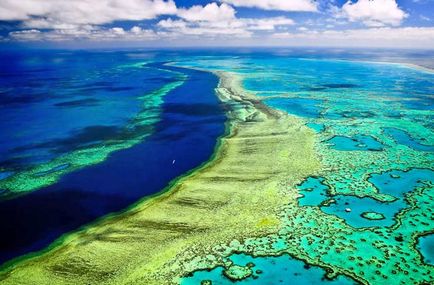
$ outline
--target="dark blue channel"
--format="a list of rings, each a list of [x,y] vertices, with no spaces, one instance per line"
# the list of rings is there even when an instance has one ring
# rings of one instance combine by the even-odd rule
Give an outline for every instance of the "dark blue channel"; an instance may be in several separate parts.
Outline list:
[[[155,64],[153,66],[185,73],[189,77],[184,84],[168,93],[164,98],[162,117],[154,133],[143,142],[130,148],[113,153],[105,162],[65,175],[55,184],[14,199],[0,201],[0,263],[33,251],[43,249],[63,234],[76,229],[104,215],[124,209],[141,198],[161,191],[173,179],[202,164],[211,157],[219,137],[224,134],[224,123],[226,118],[214,90],[218,83],[218,78],[210,73]]]

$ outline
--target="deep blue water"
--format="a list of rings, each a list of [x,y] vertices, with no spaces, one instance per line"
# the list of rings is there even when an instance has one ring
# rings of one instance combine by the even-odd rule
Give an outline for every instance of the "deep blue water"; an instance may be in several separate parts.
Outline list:
[[[73,230],[106,214],[124,209],[141,198],[155,193],[163,189],[173,179],[200,165],[210,157],[216,145],[217,140],[224,132],[225,117],[214,90],[218,83],[218,78],[213,74],[167,66],[157,63],[150,66],[161,69],[180,72],[187,75],[188,79],[184,84],[168,93],[164,98],[161,117],[154,133],[143,142],[128,149],[114,152],[106,161],[63,176],[58,183],[16,198],[0,202],[0,263],[15,257],[33,251],[42,249],[64,233]]]
[[[120,53],[61,52],[42,51],[29,53],[21,52],[0,54],[0,171],[16,172],[49,161],[54,158],[90,143],[96,143],[107,138],[109,130],[113,132],[126,125],[142,108],[142,102],[139,97],[162,87],[176,79],[174,74],[157,68],[122,67],[139,61]]]

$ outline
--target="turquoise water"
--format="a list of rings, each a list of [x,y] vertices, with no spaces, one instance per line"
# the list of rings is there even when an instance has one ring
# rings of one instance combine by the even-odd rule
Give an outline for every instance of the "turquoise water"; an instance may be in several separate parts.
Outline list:
[[[316,123],[310,123],[306,124],[308,127],[313,129],[314,130],[318,133],[320,133],[324,131],[326,127],[325,126],[324,124]]]
[[[360,150],[365,151],[380,151],[383,149],[383,145],[371,136],[360,135],[356,135],[352,137],[340,136],[336,136],[327,141],[327,142],[331,144],[331,147],[337,150],[348,151]]]
[[[333,197],[335,202],[326,207],[321,207],[322,211],[328,214],[337,216],[345,220],[345,222],[351,226],[358,228],[380,226],[390,226],[395,223],[394,216],[407,205],[402,201],[398,201],[390,203],[383,203],[371,198],[359,198],[354,196],[338,195]],[[362,217],[362,214],[367,212],[374,212],[383,214],[385,218],[381,220],[372,220]],[[348,208],[351,211],[347,211]]]
[[[318,206],[325,214],[334,215],[345,220],[346,223],[356,228],[379,226],[391,226],[394,222],[394,215],[406,206],[405,202],[401,200],[390,203],[383,203],[372,198],[360,198],[355,196],[339,195],[332,196],[327,194],[329,187],[324,184],[324,178],[316,178],[310,177],[303,182],[298,188],[300,192],[304,197],[299,198],[299,206]],[[385,219],[377,220],[372,220],[364,218],[362,214],[368,212],[375,212],[383,214]],[[326,203],[326,205],[321,204]]]
[[[306,118],[314,118],[318,116],[326,118],[342,120],[360,118],[388,117],[392,118],[410,116],[406,110],[420,110],[422,104],[427,110],[432,104],[431,91],[433,75],[397,65],[377,64],[336,60],[324,60],[312,58],[281,57],[268,54],[257,56],[253,54],[248,54],[243,57],[231,58],[221,57],[217,60],[212,57],[199,59],[195,61],[184,60],[182,64],[212,69],[222,69],[241,73],[245,78],[243,84],[245,88],[264,98],[266,103],[272,106]],[[400,111],[389,103],[396,101],[385,101],[384,98],[399,100]],[[406,108],[401,111],[403,102]]]
[[[426,145],[420,142],[412,137],[406,132],[402,130],[394,128],[384,128],[384,133],[392,137],[397,143],[404,145],[416,150],[421,151],[430,151],[430,152],[434,151],[434,146],[432,145]]]
[[[329,188],[328,186],[323,184],[325,178],[312,177],[308,177],[303,183],[298,186],[299,192],[304,197],[299,198],[299,206],[318,206],[328,198],[327,192]]]
[[[325,178],[310,177],[303,182],[298,188],[303,197],[299,198],[299,206],[320,206],[322,211],[328,214],[337,216],[343,219],[350,225],[357,228],[379,226],[392,226],[395,222],[395,215],[407,206],[405,199],[405,195],[428,182],[433,180],[434,176],[434,171],[427,169],[412,169],[408,171],[393,170],[380,174],[372,174],[368,180],[377,188],[380,193],[391,195],[397,199],[392,202],[381,202],[375,199],[369,197],[361,198],[349,195],[328,195],[329,187],[324,184]],[[361,215],[369,212],[379,213],[383,215],[384,219],[375,220],[367,219]],[[327,205],[321,205],[327,201]]]
[[[311,266],[307,265],[302,261],[293,258],[287,255],[283,255],[278,257],[253,257],[241,254],[231,255],[230,259],[235,264],[241,266],[254,265],[251,269],[253,274],[244,280],[236,281],[235,284],[250,284],[254,285],[275,284],[289,284],[312,285],[318,284],[343,285],[347,285],[358,284],[350,279],[343,276],[338,276],[337,278],[330,280],[325,277],[326,271],[319,267]],[[211,280],[213,285],[229,285],[235,283],[224,276],[222,266],[210,271],[196,271],[192,277],[184,278],[180,285],[199,285],[204,280]]]
[[[434,265],[434,234],[430,234],[421,237],[418,239],[418,243],[417,247],[423,257],[425,263],[432,265]]]
[[[263,101],[268,105],[277,109],[282,110],[294,115],[311,118],[317,118],[320,116],[321,110],[319,106],[319,101],[315,100],[303,98],[274,98],[272,99],[268,99]]]
[[[402,200],[404,197],[404,195],[413,190],[417,187],[422,185],[427,182],[433,181],[434,177],[434,171],[429,169],[412,169],[408,171],[402,171],[394,170],[390,171],[380,174],[373,174],[368,180],[375,185],[378,189],[380,193],[388,194]]]

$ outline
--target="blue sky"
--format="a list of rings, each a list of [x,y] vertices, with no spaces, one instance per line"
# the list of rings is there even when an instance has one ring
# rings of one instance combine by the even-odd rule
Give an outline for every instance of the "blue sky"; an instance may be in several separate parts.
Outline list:
[[[167,46],[171,47],[182,46],[326,46],[373,47],[434,48],[434,0],[218,0],[214,1],[204,0],[1,0],[0,5],[0,42],[5,45],[64,46],[90,47],[97,46],[119,47],[130,46]]]

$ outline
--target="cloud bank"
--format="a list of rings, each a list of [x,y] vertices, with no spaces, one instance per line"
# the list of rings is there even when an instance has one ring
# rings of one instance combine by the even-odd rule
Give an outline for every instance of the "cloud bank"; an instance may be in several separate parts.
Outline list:
[[[197,5],[192,7],[188,9],[178,9],[177,16],[189,21],[212,21],[210,22],[225,21],[235,19],[235,10],[230,6],[224,3],[219,6],[215,3],[211,3],[204,6]]]

